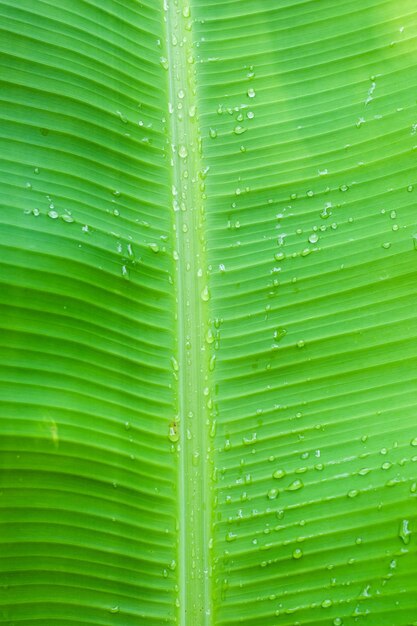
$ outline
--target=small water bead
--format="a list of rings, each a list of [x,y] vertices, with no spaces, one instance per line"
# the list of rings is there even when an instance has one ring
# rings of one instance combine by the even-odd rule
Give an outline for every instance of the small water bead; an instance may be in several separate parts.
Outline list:
[[[401,521],[399,533],[400,538],[405,545],[408,545],[410,541],[411,530],[409,528],[409,520],[405,519]]]
[[[232,542],[236,540],[237,539],[237,535],[231,531],[229,531],[226,535],[226,541],[228,542]]]
[[[278,490],[275,488],[273,488],[268,491],[267,496],[269,500],[275,500],[278,495]]]
[[[321,607],[324,608],[329,608],[333,605],[332,600],[328,599],[326,599],[321,603]]]
[[[353,489],[349,491],[347,495],[349,496],[347,497],[353,498],[357,496],[359,492],[359,491],[355,489]]]
[[[169,565],[169,569],[172,571],[175,571],[177,564],[175,560],[174,558],[173,561],[172,559]]]
[[[296,548],[293,552],[292,554],[293,558],[297,560],[301,558],[303,555],[303,553],[301,549],[300,548]]]
[[[160,59],[160,63],[163,68],[163,69],[168,70],[169,66],[169,63],[167,58],[163,56],[161,56]]]
[[[38,216],[40,215],[40,212],[38,208],[34,208],[32,211],[32,214],[37,217]]]
[[[67,223],[73,223],[74,221],[74,219],[71,215],[67,214],[63,214],[61,217],[62,220]]]
[[[247,92],[248,97],[250,98],[254,98],[256,95],[256,93],[254,89],[253,88],[249,88]]]
[[[159,247],[157,243],[149,243],[148,246],[155,254],[159,252]]]
[[[52,219],[57,219],[59,216],[58,212],[54,210],[50,210],[49,212],[48,210],[48,216]]]
[[[308,241],[313,244],[318,242],[319,237],[317,233],[313,233],[309,236]]]
[[[306,195],[309,197],[313,197],[314,195],[314,191],[312,190],[308,190]]]
[[[341,192],[345,192],[348,191],[349,187],[347,186],[349,185],[343,184],[339,187],[339,189]]]
[[[287,333],[287,331],[283,328],[276,328],[278,329],[274,330],[273,336],[275,341],[278,342],[282,340],[285,336]]]
[[[412,439],[410,443],[411,446],[416,447],[417,447],[417,437],[416,437]]]
[[[206,285],[201,292],[201,298],[204,302],[208,302],[210,298],[210,294],[208,288],[208,286]]]
[[[412,192],[414,188],[413,185],[409,185],[407,188],[407,192]]]
[[[299,340],[297,343],[297,347],[301,349],[302,348],[306,345],[305,344],[304,340]]]
[[[241,126],[242,125],[236,125],[234,129],[234,134],[239,135],[240,135],[246,132],[247,129]]]
[[[209,136],[214,139],[215,138],[217,137],[217,131],[215,129],[211,128],[209,130]]]
[[[391,243],[389,242],[384,242],[382,245],[383,248],[385,249],[389,249],[391,247]]]
[[[182,11],[182,14],[184,18],[186,18],[190,17],[190,7],[187,5],[186,7],[185,5]]]
[[[247,114],[247,118],[250,119],[254,119],[255,115],[253,111],[248,111]]]
[[[187,146],[181,145],[178,152],[180,157],[184,159],[188,156],[188,151],[186,147]]]
[[[119,613],[120,609],[119,610],[119,606],[114,606],[110,608],[109,611],[111,614],[115,614]]]
[[[341,618],[338,617],[333,620],[333,625],[336,626],[342,626],[343,622]]]
[[[287,487],[287,491],[296,491],[300,489],[304,486],[302,481],[298,479],[296,479]]]
[[[171,442],[174,443],[178,442],[179,440],[178,426],[176,422],[171,422],[169,426],[169,430],[168,437]]]

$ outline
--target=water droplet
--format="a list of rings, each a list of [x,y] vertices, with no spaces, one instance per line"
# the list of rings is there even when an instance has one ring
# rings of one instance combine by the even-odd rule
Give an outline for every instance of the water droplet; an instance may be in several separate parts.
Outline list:
[[[300,548],[296,548],[293,552],[292,554],[293,558],[298,560],[299,559],[303,556],[302,550]]]
[[[286,474],[286,472],[282,469],[278,469],[272,474],[273,478],[278,479],[279,479],[283,478]]]
[[[256,95],[256,93],[254,89],[253,88],[249,88],[247,92],[248,97],[250,98],[254,98]]]
[[[338,617],[333,620],[333,625],[336,626],[342,626],[343,623],[341,618]]]
[[[231,531],[229,531],[226,535],[226,541],[228,542],[232,542],[237,539],[237,535]]]
[[[177,422],[173,421],[169,424],[169,430],[168,437],[170,441],[174,443],[178,442],[179,439],[178,426]]]
[[[317,233],[313,233],[309,236],[308,241],[313,244],[318,242],[319,237]]]
[[[355,489],[353,489],[349,491],[347,495],[349,496],[347,497],[353,498],[357,496],[359,492],[359,491]]]
[[[332,600],[328,599],[326,599],[321,603],[321,607],[324,608],[328,608],[332,606]]]
[[[411,531],[409,528],[409,522],[407,519],[403,519],[405,520],[402,520],[400,526],[399,535],[401,539],[405,545],[409,544],[410,540]]]
[[[297,479],[293,481],[287,488],[288,491],[295,491],[300,489],[303,487],[303,483],[301,480]]]
[[[167,58],[162,56],[161,58],[160,56],[160,63],[162,67],[166,70],[168,70],[169,66],[169,63]]]
[[[201,292],[201,299],[205,302],[209,301],[210,297],[210,294],[207,286],[205,286]]]
[[[48,210],[48,216],[52,219],[57,219],[59,216],[58,212],[54,210],[50,210],[49,212]]]
[[[181,145],[179,149],[179,155],[180,157],[185,159],[188,155],[188,151],[186,147],[187,146]]]
[[[244,133],[247,129],[239,125],[237,125],[237,127],[236,125],[233,132],[237,135],[240,135]]]
[[[71,215],[67,214],[63,214],[61,217],[61,219],[67,223],[73,223],[74,221],[74,219]]]
[[[109,611],[111,614],[115,614],[119,613],[119,606],[114,606],[110,608]]]
[[[274,488],[273,488],[268,491],[267,496],[269,500],[275,500],[278,494],[278,490]]]
[[[413,438],[411,441],[410,443],[412,445],[410,446],[417,447],[417,437]]]
[[[343,184],[339,187],[340,191],[344,192],[348,191],[349,187],[347,186],[349,185]]]
[[[274,332],[273,336],[275,341],[278,342],[282,340],[284,338],[287,333],[287,331],[283,328],[277,328]]]

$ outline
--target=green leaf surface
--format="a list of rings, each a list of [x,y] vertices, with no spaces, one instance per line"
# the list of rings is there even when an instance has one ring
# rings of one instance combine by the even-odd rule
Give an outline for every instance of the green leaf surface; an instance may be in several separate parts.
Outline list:
[[[411,626],[417,624],[417,350],[417,169],[417,12],[414,0],[60,0],[0,0],[0,179],[1,183],[0,318],[0,622],[6,626],[238,626]]]

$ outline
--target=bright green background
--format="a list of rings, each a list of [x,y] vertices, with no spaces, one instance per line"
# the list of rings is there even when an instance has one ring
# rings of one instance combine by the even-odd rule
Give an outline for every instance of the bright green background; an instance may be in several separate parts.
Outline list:
[[[414,0],[191,0],[191,23],[194,63],[182,71],[194,73],[205,182],[205,234],[211,296],[209,310],[216,366],[211,375],[215,432],[211,459],[213,466],[212,623],[221,626],[354,626],[409,626],[417,623],[417,412],[417,254],[413,240],[417,232],[417,12]],[[178,572],[178,455],[167,434],[176,410],[176,385],[171,359],[176,349],[176,293],[169,127],[168,74],[163,65],[167,46],[164,4],[158,0],[1,0],[1,288],[0,623],[10,626],[130,626],[175,623],[181,578]]]

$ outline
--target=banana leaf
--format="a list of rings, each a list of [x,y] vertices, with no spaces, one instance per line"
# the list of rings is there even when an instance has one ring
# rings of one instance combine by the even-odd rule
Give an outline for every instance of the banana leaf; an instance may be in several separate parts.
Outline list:
[[[1,105],[0,398],[0,623],[9,626],[343,626],[411,626],[417,624],[417,106],[417,8],[414,0],[18,0],[0,0]]]

